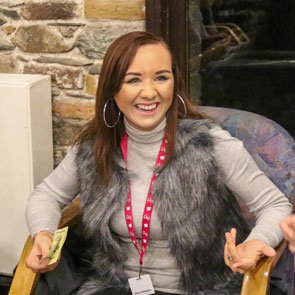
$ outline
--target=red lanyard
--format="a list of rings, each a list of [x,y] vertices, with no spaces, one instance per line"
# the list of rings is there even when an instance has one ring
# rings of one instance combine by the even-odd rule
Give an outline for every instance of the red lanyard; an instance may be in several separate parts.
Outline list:
[[[134,223],[132,209],[132,204],[131,199],[132,199],[130,186],[129,186],[126,204],[125,205],[125,217],[127,226],[132,242],[137,250],[140,256],[139,261],[141,268],[143,263],[143,257],[148,245],[148,239],[150,230],[150,226],[151,218],[153,207],[153,201],[154,203],[152,192],[152,187],[157,177],[157,173],[153,173],[150,184],[145,204],[142,222],[142,246],[140,251],[139,249],[136,238]],[[156,167],[163,165],[165,159],[166,151],[167,141],[164,137],[158,155],[156,163]],[[127,168],[127,158],[128,140],[128,136],[126,132],[123,136],[121,143],[121,148],[125,162]]]

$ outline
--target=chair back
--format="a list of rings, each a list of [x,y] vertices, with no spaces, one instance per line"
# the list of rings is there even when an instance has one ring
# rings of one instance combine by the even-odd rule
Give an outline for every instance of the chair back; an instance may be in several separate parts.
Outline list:
[[[268,177],[286,196],[294,206],[295,202],[295,143],[293,138],[285,129],[275,122],[263,116],[253,113],[236,109],[213,107],[200,107],[201,112],[212,119],[216,123],[229,132],[232,136],[237,138],[243,142],[244,146],[251,155],[259,167]],[[293,280],[294,282],[294,256],[287,250],[278,264],[273,274],[276,278],[276,284],[282,289],[286,290],[287,294],[295,294]],[[252,223],[254,219],[244,204],[240,203],[243,212],[248,222]]]

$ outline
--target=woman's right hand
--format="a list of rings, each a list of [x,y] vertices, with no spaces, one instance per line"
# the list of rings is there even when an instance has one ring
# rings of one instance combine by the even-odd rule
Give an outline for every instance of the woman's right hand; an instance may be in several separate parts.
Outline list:
[[[49,232],[43,231],[37,233],[34,237],[33,247],[25,261],[26,266],[32,270],[34,272],[47,272],[53,270],[58,264],[58,262],[55,263],[51,265],[48,265],[49,261],[48,255],[52,244],[53,239],[53,235]]]

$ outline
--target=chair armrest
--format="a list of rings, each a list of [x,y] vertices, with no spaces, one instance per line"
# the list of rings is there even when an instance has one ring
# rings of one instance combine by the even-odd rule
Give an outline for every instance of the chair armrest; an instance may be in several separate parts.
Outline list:
[[[62,213],[61,222],[60,220],[59,228],[62,228],[66,226],[72,227],[76,225],[81,221],[82,217],[82,213],[80,209],[80,200],[81,199],[77,198],[73,200],[72,203],[65,207]]]
[[[25,260],[32,248],[33,244],[33,242],[30,236],[27,239],[25,244],[13,278],[11,286],[9,291],[9,295],[15,295],[19,294],[30,295],[34,289],[39,278],[40,274],[32,272],[30,269],[25,266]]]
[[[27,239],[15,272],[9,292],[9,295],[31,295],[33,292],[39,279],[40,273],[35,273],[25,266],[25,260],[32,248],[33,244],[32,238],[29,236]],[[67,226],[72,227],[79,223],[82,217],[80,209],[80,199],[75,199],[72,203],[65,207],[63,211],[59,227],[60,228]]]
[[[276,249],[276,255],[270,258],[266,257],[262,258],[257,264],[256,268],[250,272],[246,272],[244,275],[241,293],[241,295],[253,295],[251,294],[260,295],[264,295],[268,294],[269,288],[269,283],[272,271],[287,246],[287,241],[283,240]]]

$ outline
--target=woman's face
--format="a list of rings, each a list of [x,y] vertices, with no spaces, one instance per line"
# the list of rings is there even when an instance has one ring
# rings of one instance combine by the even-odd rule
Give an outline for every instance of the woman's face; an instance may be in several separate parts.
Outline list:
[[[159,43],[141,46],[138,50],[133,61],[127,71],[123,80],[123,83],[121,88],[114,98],[120,110],[124,115],[126,119],[131,125],[139,130],[147,131],[155,128],[163,119],[173,100],[174,78],[172,71],[172,63],[170,54],[164,45]]]

